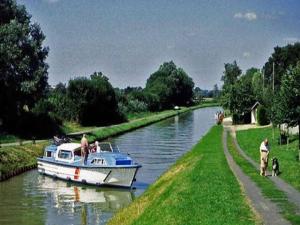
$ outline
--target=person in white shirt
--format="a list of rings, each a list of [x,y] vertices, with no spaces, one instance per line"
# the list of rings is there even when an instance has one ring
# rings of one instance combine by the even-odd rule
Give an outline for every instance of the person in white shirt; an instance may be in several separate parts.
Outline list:
[[[95,143],[96,149],[96,153],[100,153],[101,151],[99,144],[99,142],[97,140]]]
[[[269,145],[267,137],[261,144],[260,147],[260,175],[262,176],[266,176],[266,172],[268,165],[268,157],[269,153],[270,149],[269,151]]]

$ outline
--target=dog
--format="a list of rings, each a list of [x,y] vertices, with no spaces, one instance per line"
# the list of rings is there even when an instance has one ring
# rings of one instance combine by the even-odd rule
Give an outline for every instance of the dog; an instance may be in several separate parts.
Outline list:
[[[272,159],[272,176],[278,176],[280,172],[279,169],[279,163],[277,158],[275,157],[273,158]]]

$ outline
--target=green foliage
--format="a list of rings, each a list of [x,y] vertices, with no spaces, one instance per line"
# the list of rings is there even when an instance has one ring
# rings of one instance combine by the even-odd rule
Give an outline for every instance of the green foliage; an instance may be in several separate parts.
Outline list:
[[[150,107],[156,110],[160,110],[164,109],[171,108],[175,105],[179,105],[184,106],[188,105],[192,103],[193,91],[194,84],[192,80],[185,72],[182,68],[177,68],[173,61],[167,62],[160,66],[159,70],[154,73],[149,77],[147,81],[145,90],[148,94],[149,102]]]
[[[67,95],[67,89],[65,85],[59,82],[53,90],[50,90],[50,93],[47,99],[47,101],[51,104],[52,108],[48,110],[57,117],[61,119],[61,120],[68,121],[75,120],[77,114],[74,110],[75,106],[74,104]]]
[[[297,126],[300,122],[300,60],[295,67],[290,67],[288,71],[284,74],[282,78],[280,90],[277,96],[275,107],[278,109],[274,112],[278,115],[277,116],[278,121],[275,122],[280,123],[286,123],[290,126]]]
[[[257,120],[259,125],[268,125],[270,122],[268,118],[267,112],[265,107],[261,105],[259,105],[257,109]]]
[[[223,75],[221,79],[224,83],[222,89],[221,104],[225,109],[229,109],[231,113],[235,113],[236,102],[235,97],[236,87],[234,87],[234,86],[242,72],[240,68],[237,65],[236,61],[235,61],[231,64],[229,63],[225,64],[225,69],[223,73]]]
[[[147,102],[148,100],[147,95],[141,87],[128,87],[122,90],[118,89],[115,89],[116,94],[119,108],[120,112],[121,112],[125,115],[138,113],[143,112],[145,112],[149,110],[149,106]]]
[[[193,96],[194,100],[196,103],[200,103],[203,99],[202,90],[198,87],[197,87],[193,89]]]
[[[269,62],[266,62],[264,66],[265,74],[265,83],[267,83],[271,86],[272,86],[273,80],[273,63],[274,61],[275,77],[275,88],[277,91],[280,87],[282,79],[282,77],[286,72],[289,68],[291,66],[296,66],[297,63],[300,59],[300,43],[298,42],[299,43],[292,44],[282,47],[278,47],[278,46],[274,48],[274,51],[268,61]]]
[[[234,60],[234,64],[225,64],[225,68],[224,75],[222,79],[224,82],[222,94],[221,99],[222,104],[225,109],[229,109],[233,116],[233,121],[235,124],[244,123],[249,123],[250,117],[250,111],[252,106],[255,102],[255,96],[253,92],[252,84],[254,75],[258,70],[254,68],[247,70],[246,74],[240,77],[241,71]]]
[[[22,137],[31,139],[32,137],[39,138],[44,138],[52,136],[54,134],[61,133],[59,127],[62,123],[62,121],[55,117],[50,115],[51,114],[41,112],[39,113],[28,112],[24,112],[16,123],[17,125],[17,133]]]
[[[263,78],[261,72],[257,70],[257,71],[254,72],[252,78],[252,87],[255,100],[260,102],[263,103],[264,103],[264,95]]]
[[[289,126],[293,127],[299,125],[299,140],[300,138],[300,60],[295,67],[291,66],[287,72],[283,75],[279,92],[275,99],[275,103],[273,107],[274,119],[274,123],[277,124],[285,123]],[[299,150],[300,148],[300,142],[299,144]]]
[[[110,83],[109,84],[108,78],[101,73],[95,73],[90,76],[90,79],[84,77],[80,77],[69,81],[69,85],[67,89],[67,96],[70,100],[70,110],[73,110],[73,118],[81,124],[84,125],[105,125],[113,123],[117,123],[125,120],[120,113],[118,107],[114,90]]]
[[[221,137],[222,131],[222,127],[215,126],[193,148],[182,157],[155,182],[148,188],[146,192],[127,207],[119,211],[108,223],[109,225],[118,224],[219,224],[255,224],[257,221],[248,204],[244,195],[241,190],[238,182],[227,164],[222,148]]]
[[[5,129],[14,130],[15,121],[20,116],[25,105],[30,109],[45,93],[47,86],[47,73],[48,65],[44,62],[48,54],[48,48],[41,46],[45,38],[38,24],[34,24],[30,23],[30,16],[26,11],[25,7],[17,5],[15,1],[11,0],[5,0],[0,2],[0,106],[0,117],[3,121],[3,125]]]

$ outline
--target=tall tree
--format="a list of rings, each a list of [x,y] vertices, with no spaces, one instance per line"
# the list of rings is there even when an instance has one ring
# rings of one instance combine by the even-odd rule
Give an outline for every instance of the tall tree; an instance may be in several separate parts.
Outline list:
[[[215,84],[213,88],[213,98],[218,99],[220,94],[220,91],[217,84]]]
[[[240,69],[237,64],[235,60],[233,63],[229,63],[225,64],[225,69],[223,73],[223,75],[221,79],[224,83],[222,88],[221,103],[222,105],[225,109],[229,109],[232,114],[235,110],[235,95],[236,89],[234,86],[238,80],[239,77],[242,73],[241,69]]]
[[[105,125],[113,123],[122,122],[124,118],[119,114],[118,107],[114,90],[107,77],[100,72],[92,74],[89,79],[85,77],[80,77],[69,81],[69,85],[67,89],[67,95],[71,102],[72,109],[69,109],[74,111],[74,119],[81,123],[83,125]]]
[[[273,122],[277,124],[285,123],[292,127],[299,126],[299,151],[300,149],[300,60],[295,67],[291,66],[283,76],[281,82],[280,90],[278,95],[277,95],[275,103],[273,107],[273,111],[275,115]]]
[[[48,65],[44,62],[48,54],[48,48],[41,46],[45,38],[38,24],[30,22],[31,17],[27,12],[24,6],[19,5],[18,6],[14,0],[1,0],[0,3],[0,106],[0,119],[3,120],[3,126],[10,127],[15,124],[16,119],[22,112],[24,108],[29,109],[43,96],[48,85],[47,82],[48,77],[47,73]]]
[[[177,68],[173,61],[169,61],[171,62],[166,62],[162,64],[158,70],[149,77],[147,81],[145,90],[148,94],[152,95],[157,96],[158,102],[156,100],[157,105],[156,109],[160,109],[169,108],[175,105],[187,105],[192,102],[194,82],[193,81],[182,68]],[[152,99],[156,99],[154,96]]]
[[[273,62],[274,64],[274,70],[275,74],[274,85],[277,90],[280,88],[281,80],[282,77],[290,66],[295,66],[300,59],[300,43],[298,42],[294,44],[290,44],[283,47],[278,47],[278,46],[274,48],[274,51],[271,56],[265,64],[264,66],[265,78],[265,83],[271,85],[272,87],[273,83]]]

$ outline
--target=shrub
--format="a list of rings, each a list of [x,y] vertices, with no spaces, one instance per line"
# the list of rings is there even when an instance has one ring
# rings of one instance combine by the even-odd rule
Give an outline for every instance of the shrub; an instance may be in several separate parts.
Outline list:
[[[265,107],[261,105],[259,105],[257,109],[257,121],[259,125],[266,125],[270,123],[269,119],[267,115],[267,112]]]
[[[21,136],[25,138],[30,138],[34,137],[39,138],[43,138],[51,136],[55,134],[60,133],[59,124],[60,126],[62,122],[58,119],[52,116],[47,113],[40,113],[24,112],[19,118],[17,122],[17,133]]]

